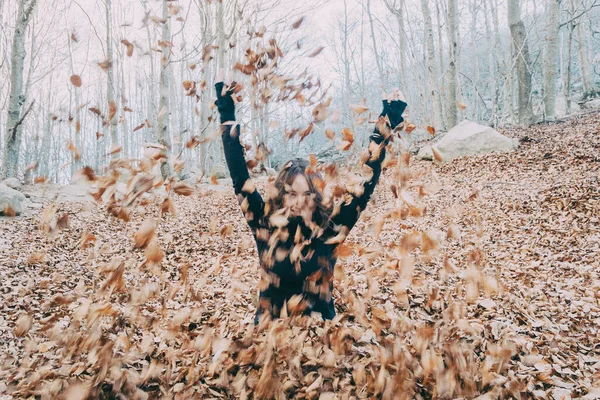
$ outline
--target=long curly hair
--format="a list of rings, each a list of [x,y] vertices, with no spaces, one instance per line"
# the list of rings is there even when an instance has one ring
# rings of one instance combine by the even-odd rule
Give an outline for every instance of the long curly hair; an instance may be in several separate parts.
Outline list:
[[[332,208],[327,206],[323,203],[323,194],[319,188],[318,182],[323,182],[322,174],[313,170],[307,160],[300,158],[296,158],[286,162],[279,172],[274,183],[274,189],[276,192],[271,196],[269,201],[271,213],[280,210],[284,207],[284,199],[288,192],[289,188],[295,180],[297,176],[301,175],[306,178],[310,191],[314,195],[313,199],[315,208],[312,214],[312,221],[321,228],[325,228],[328,224],[332,212]]]

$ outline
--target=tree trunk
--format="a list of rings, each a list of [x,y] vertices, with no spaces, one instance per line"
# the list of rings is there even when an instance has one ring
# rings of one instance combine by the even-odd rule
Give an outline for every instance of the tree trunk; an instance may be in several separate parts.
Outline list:
[[[44,177],[48,176],[50,171],[49,166],[51,135],[53,124],[52,113],[48,112],[45,118],[44,129],[40,151],[38,159],[39,165],[39,172],[40,176]],[[51,73],[50,77],[49,88],[46,106],[41,109],[48,109],[52,103],[53,80],[53,76]]]
[[[218,47],[217,52],[217,71],[222,68],[226,68],[225,61],[226,36],[225,31],[225,25],[223,5],[223,0],[217,1],[216,8],[216,22],[215,26],[217,35],[217,43]],[[221,140],[213,140],[214,157],[213,159],[215,164],[219,163],[219,169],[226,170],[225,165],[223,144]]]
[[[583,21],[577,21],[576,31],[578,46],[578,51],[580,71],[582,79],[584,92],[582,96],[582,101],[586,101],[587,99],[597,97],[599,93],[594,82],[593,69],[587,55],[592,54],[589,49],[585,35]],[[582,0],[581,7],[585,7]]]
[[[560,0],[548,0],[546,6],[546,11],[548,18],[546,33],[546,44],[544,84],[544,107],[546,120],[553,121],[556,119],[556,86],[557,74],[558,38],[558,28],[559,22],[558,18],[560,9]]]
[[[381,84],[384,89],[388,87],[387,78],[381,62],[381,58],[378,52],[377,43],[377,39],[376,41],[373,19],[373,15],[372,15],[370,6],[371,0],[367,0],[367,12],[369,20],[371,34],[373,45],[373,50],[380,77]]]
[[[492,88],[492,106],[491,113],[492,111],[491,121],[494,128],[496,128],[498,123],[498,112],[497,81],[495,75],[495,64],[496,64],[494,52],[494,48],[490,23],[489,18],[488,4],[487,0],[483,1],[484,11],[484,20],[486,33],[486,37],[488,42],[488,71]]]
[[[118,146],[118,135],[117,126],[118,120],[117,113],[113,112],[112,118],[110,118],[111,112],[110,110],[118,110],[114,94],[114,75],[113,68],[108,68],[107,75],[107,99],[109,106],[108,118],[111,142],[111,146]],[[106,23],[107,25],[106,30],[107,54],[106,56],[108,60],[113,61],[112,38],[112,0],[106,0]],[[113,158],[118,156],[115,152],[111,157]],[[106,137],[103,139],[106,141]]]
[[[169,124],[170,118],[170,106],[169,102],[170,94],[170,71],[171,67],[170,58],[171,49],[169,44],[171,40],[171,20],[168,11],[168,0],[163,0],[163,19],[167,20],[163,23],[162,31],[161,66],[159,88],[159,94],[158,131],[158,142],[162,145],[166,147],[165,156],[168,157],[171,145],[170,140]],[[166,179],[170,176],[170,167],[167,159],[163,159],[160,167],[163,178]]]
[[[19,4],[15,29],[13,38],[11,58],[11,66],[10,91],[6,127],[6,139],[4,151],[2,174],[5,178],[17,176],[18,168],[19,154],[22,138],[22,124],[28,110],[21,114],[23,106],[26,100],[23,90],[23,70],[26,53],[25,48],[25,35],[28,24],[32,16],[35,5],[37,0],[21,0]]]
[[[518,92],[518,121],[520,125],[525,126],[530,125],[533,121],[533,113],[531,99],[532,76],[530,68],[530,63],[529,48],[524,24],[521,18],[520,11],[520,0],[508,0],[508,21],[514,47],[514,52],[517,62]]]
[[[436,12],[436,21],[438,37],[438,42],[440,45],[438,46],[439,64],[440,94],[442,106],[442,111],[441,120],[444,124],[435,129],[446,130],[447,126],[447,122],[446,115],[448,111],[446,108],[448,101],[448,96],[445,76],[444,59],[444,46],[442,46],[443,41],[442,28],[446,23],[442,22],[442,14],[440,9],[441,5],[439,0],[435,0]]]
[[[71,101],[71,94],[74,94],[75,111],[74,122],[75,131],[74,138],[74,144],[83,154],[83,150],[81,146],[81,118],[80,97],[79,88],[69,85],[70,97]],[[74,62],[71,36],[67,33],[67,43],[69,52],[71,73],[73,75],[77,75]],[[71,163],[71,176],[73,176],[76,172],[82,168],[82,159],[75,160],[74,157]],[[71,136],[72,126],[73,124],[70,124],[69,131]],[[72,113],[72,107],[70,109]]]
[[[406,50],[404,20],[402,5],[401,4],[396,15],[396,20],[398,25],[399,35],[399,45],[400,49],[399,60],[399,64],[401,80],[400,86],[404,92],[408,94],[409,90],[406,69],[406,63],[405,59],[406,55]]]
[[[504,78],[507,72],[506,67],[502,68],[502,60],[505,60],[499,55],[502,53],[502,49],[500,40],[498,10],[498,4],[497,0],[490,0],[489,4],[492,18],[494,41],[493,53],[495,60],[494,67],[494,71],[492,74],[495,84],[496,89],[494,97],[496,101],[496,116],[495,127],[497,127],[500,118],[498,110],[505,105],[501,103],[500,93],[501,85],[498,84],[498,79],[502,76],[504,70]],[[508,92],[505,89],[504,92]]]
[[[342,42],[343,52],[342,50],[343,55],[344,73],[344,87],[343,94],[344,114],[346,119],[345,124],[350,127],[353,131],[355,130],[354,119],[352,118],[349,105],[352,100],[351,91],[350,58],[348,53],[349,41],[349,28],[348,21],[347,2],[344,0],[344,29]]]
[[[449,53],[449,66],[448,70],[449,74],[448,85],[448,95],[446,109],[446,116],[449,130],[457,124],[457,117],[458,113],[457,104],[457,49],[458,45],[457,40],[457,0],[448,0],[448,31]]]
[[[408,84],[406,66],[406,62],[405,58],[407,53],[406,50],[406,35],[405,31],[404,4],[405,0],[399,0],[397,6],[395,0],[384,0],[385,4],[391,13],[395,15],[398,28],[398,36],[399,58],[398,62],[400,74],[400,86],[405,94],[411,93]]]
[[[568,29],[566,67],[563,73],[563,93],[565,104],[565,112],[568,116],[571,112],[571,83],[572,61],[572,53],[573,33],[575,28],[575,24],[576,23],[572,22],[567,25]],[[569,8],[569,13],[568,17],[572,18],[574,11],[574,3],[570,1]]]
[[[436,86],[436,79],[435,50],[434,46],[432,22],[428,2],[428,0],[421,0],[422,11],[425,23],[425,38],[427,51],[426,52],[426,58],[428,73],[428,77],[429,91],[432,98],[433,108],[433,122],[436,128],[443,126],[442,115],[442,108],[440,96],[440,93]]]

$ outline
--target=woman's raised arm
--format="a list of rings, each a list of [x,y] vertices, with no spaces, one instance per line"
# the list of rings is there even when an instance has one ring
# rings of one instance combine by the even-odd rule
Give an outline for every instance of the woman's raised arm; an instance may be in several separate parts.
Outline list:
[[[264,202],[250,178],[244,155],[244,148],[240,141],[240,125],[235,123],[235,103],[233,99],[234,93],[235,83],[226,84],[223,82],[224,74],[222,69],[217,76],[215,87],[217,98],[216,105],[220,115],[221,129],[223,134],[221,134],[226,162],[232,179],[233,186],[247,221],[252,230],[256,230],[260,226],[260,222],[264,214]],[[232,129],[234,125],[236,129]]]
[[[338,213],[332,216],[332,236],[337,236],[342,238],[349,233],[358,220],[360,214],[366,207],[372,195],[380,177],[382,168],[382,163],[385,157],[385,148],[389,142],[392,130],[396,128],[404,120],[402,115],[407,106],[406,102],[402,100],[403,96],[399,91],[395,91],[392,95],[388,96],[384,93],[383,106],[383,110],[376,124],[368,146],[369,157],[365,164],[372,169],[372,176],[363,183],[363,188],[362,193],[357,194],[353,194],[349,201],[341,205]]]

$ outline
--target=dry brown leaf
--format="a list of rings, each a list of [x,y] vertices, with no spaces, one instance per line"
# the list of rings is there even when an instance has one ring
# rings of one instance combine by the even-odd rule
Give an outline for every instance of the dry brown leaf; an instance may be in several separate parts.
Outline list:
[[[70,81],[73,85],[77,87],[81,87],[82,85],[82,81],[79,75],[71,75],[70,80]]]
[[[134,248],[141,248],[146,246],[155,236],[156,224],[153,220],[145,220],[141,225],[134,237],[135,241]]]
[[[15,337],[22,337],[26,334],[28,333],[31,328],[33,322],[33,318],[29,315],[25,314],[19,317],[15,324],[14,333]]]
[[[180,181],[180,182],[175,183],[172,188],[174,192],[180,195],[185,196],[190,196],[194,194],[194,188],[188,184],[184,182]]]

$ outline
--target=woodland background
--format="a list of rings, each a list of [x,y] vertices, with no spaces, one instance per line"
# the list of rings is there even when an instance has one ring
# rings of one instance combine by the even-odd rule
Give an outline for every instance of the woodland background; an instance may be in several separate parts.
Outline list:
[[[409,102],[409,120],[418,126],[412,137],[427,136],[426,125],[444,132],[465,118],[495,127],[508,124],[528,125],[575,113],[589,100],[598,97],[600,77],[600,3],[596,0],[494,0],[472,1],[442,0],[293,1],[215,0],[147,1],[82,0],[65,2],[56,0],[0,1],[0,131],[3,176],[66,184],[84,164],[101,173],[112,157],[140,159],[145,143],[162,143],[171,157],[185,163],[183,176],[224,176],[225,168],[219,141],[212,140],[217,129],[212,84],[218,68],[231,68],[244,58],[245,49],[267,48],[273,38],[284,55],[277,64],[278,74],[295,78],[301,76],[314,85],[316,93],[333,97],[332,107],[341,112],[341,118],[314,127],[315,132],[299,145],[297,140],[284,140],[285,132],[311,125],[311,101],[252,101],[258,93],[247,90],[237,113],[247,132],[243,138],[256,149],[262,142],[270,151],[263,164],[274,168],[293,155],[307,156],[310,152],[325,160],[336,157],[335,145],[321,133],[350,126],[363,144],[371,128],[356,123],[350,105],[363,103],[377,112],[383,88],[400,87]],[[194,135],[203,142],[195,148],[184,146]],[[248,76],[238,72],[236,79],[250,88]],[[277,88],[273,86],[273,100],[277,97]]]
[[[85,399],[291,398],[326,399],[375,398],[600,399],[600,115],[597,109],[600,74],[600,0],[529,1],[509,0],[228,1],[0,0],[0,127],[3,175],[26,206],[20,214],[6,207],[0,225],[0,398]],[[409,106],[404,130],[395,135],[372,199],[346,241],[338,247],[334,278],[335,320],[295,315],[292,305],[288,317],[253,325],[261,272],[254,240],[229,182],[216,179],[225,176],[212,87],[219,67],[235,70],[235,77],[244,87],[237,109],[250,166],[270,173],[292,156],[310,156],[311,166],[321,171],[336,161],[341,173],[325,183],[339,189],[361,180],[358,152],[363,150],[380,107],[381,92],[397,86],[405,93]],[[444,163],[434,153],[432,162],[411,156],[424,139],[436,138],[465,118],[493,127],[519,145],[509,152],[463,156]],[[267,193],[270,176],[254,179],[259,191]],[[91,184],[66,185],[81,176]]]

